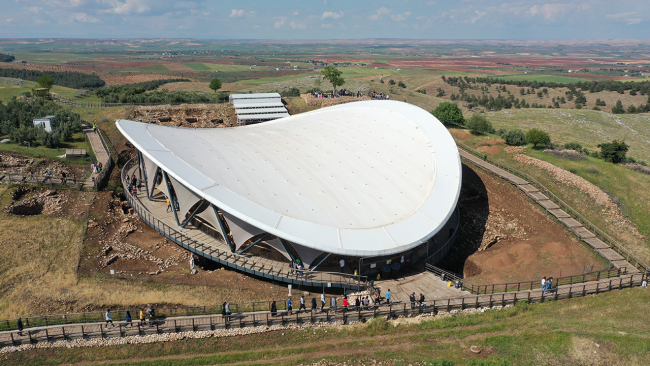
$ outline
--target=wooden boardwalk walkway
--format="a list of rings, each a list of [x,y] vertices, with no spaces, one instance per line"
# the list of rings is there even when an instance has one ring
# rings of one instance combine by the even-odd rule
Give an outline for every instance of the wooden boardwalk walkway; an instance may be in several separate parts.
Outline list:
[[[83,127],[84,134],[86,135],[96,157],[96,163],[101,162],[105,170],[108,171],[111,165],[110,161],[111,157],[109,152],[102,141],[99,130],[94,130],[90,127]],[[84,188],[91,189],[96,189],[96,181],[101,180],[105,172],[94,173],[94,171],[86,180],[83,185]]]
[[[472,164],[501,178],[516,186],[534,201],[545,209],[561,223],[578,236],[578,237],[611,263],[616,269],[626,268],[628,273],[639,273],[639,270],[626,259],[601,240],[597,238],[593,232],[586,228],[547,196],[541,192],[534,186],[527,181],[509,172],[479,158],[459,147],[461,157]]]
[[[124,321],[115,320],[116,327],[108,327],[102,322],[47,326],[28,328],[20,334],[17,330],[0,332],[0,347],[25,344],[63,340],[139,336],[186,331],[200,331],[265,326],[340,321],[344,323],[351,321],[363,321],[379,316],[411,316],[426,313],[435,313],[478,308],[489,308],[514,304],[518,302],[538,303],[563,299],[567,299],[616,290],[641,286],[646,278],[645,274],[635,274],[579,284],[560,286],[547,293],[539,290],[465,296],[428,300],[421,304],[412,304],[407,300],[394,300],[390,305],[384,304],[378,306],[372,305],[366,309],[360,309],[353,306],[344,311],[340,305],[336,308],[329,307],[329,298],[324,311],[318,308],[314,311],[308,310],[301,312],[295,310],[290,315],[284,308],[282,300],[278,301],[278,315],[274,316],[268,311],[249,312],[234,314],[228,319],[220,315],[205,315],[170,317],[156,321],[154,325],[138,327],[135,319],[136,326],[127,326]],[[294,309],[299,308],[294,298]]]

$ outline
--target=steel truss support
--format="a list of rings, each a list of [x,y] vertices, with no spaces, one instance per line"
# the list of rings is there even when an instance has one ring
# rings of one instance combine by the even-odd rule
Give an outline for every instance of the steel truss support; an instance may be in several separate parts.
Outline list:
[[[238,253],[239,254],[241,255],[244,254],[258,244],[265,238],[270,234],[266,233],[265,234],[249,246]]]
[[[295,257],[289,249],[287,244],[284,239],[278,237],[279,240],[283,247],[287,253],[291,258],[292,262],[294,262],[294,264],[296,259]]]
[[[219,214],[218,209],[215,205],[211,204],[212,209],[213,209],[221,230],[223,236],[226,243],[229,247],[232,253],[235,253],[236,249],[235,245],[230,239],[228,235],[228,231],[227,231],[225,226],[221,219],[221,217]]]
[[[151,195],[147,187],[148,187],[147,180],[146,172],[142,155],[142,154],[138,149],[138,156],[140,168],[140,173],[142,177],[141,181],[145,182],[144,183],[145,190],[147,194],[147,198],[151,201]]]
[[[176,206],[174,197],[172,195],[171,187],[169,182],[169,178],[166,172],[162,170],[163,178],[164,178],[168,193],[168,196],[170,200],[172,211],[177,222],[178,226],[181,226],[176,210]]]
[[[205,199],[201,199],[197,207],[192,213],[185,221],[181,226],[183,228],[187,227],[186,226],[197,213],[199,210],[203,205],[205,201]]]
[[[313,271],[314,270],[328,258],[331,254],[332,253],[329,253],[319,261],[316,265],[310,266],[309,271]]]

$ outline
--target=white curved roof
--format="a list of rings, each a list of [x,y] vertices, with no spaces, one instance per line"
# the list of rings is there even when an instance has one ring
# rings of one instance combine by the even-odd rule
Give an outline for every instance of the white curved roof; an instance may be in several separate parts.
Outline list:
[[[456,206],[461,187],[461,161],[455,142],[447,130],[434,116],[418,107],[405,103],[393,101],[362,101],[317,110],[255,125],[230,128],[200,129],[161,126],[124,120],[117,120],[118,128],[141,152],[180,182],[221,209],[272,234],[301,245],[342,255],[365,256],[383,255],[405,251],[431,238],[449,219]]]

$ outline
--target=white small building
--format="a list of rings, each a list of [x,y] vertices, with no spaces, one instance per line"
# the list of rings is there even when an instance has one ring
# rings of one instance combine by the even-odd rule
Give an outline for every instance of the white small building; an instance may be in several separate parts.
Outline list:
[[[55,117],[54,115],[49,115],[51,116],[47,116],[40,118],[34,119],[33,122],[35,128],[44,128],[46,132],[51,133],[52,131],[51,123],[52,121]]]

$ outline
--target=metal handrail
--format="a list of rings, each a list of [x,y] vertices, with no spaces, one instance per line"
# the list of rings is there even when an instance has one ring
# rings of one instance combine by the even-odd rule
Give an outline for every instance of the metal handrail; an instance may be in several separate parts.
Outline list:
[[[506,164],[492,160],[486,154],[482,154],[461,142],[456,141],[457,145],[464,150],[488,163],[517,176],[523,179],[549,197],[549,199],[555,203],[571,216],[592,232],[604,242],[607,244],[619,254],[625,257],[627,261],[642,272],[647,272],[650,268],[646,263],[639,259],[630,251],[588,220],[582,215],[558,197],[533,177],[529,175],[511,167]]]
[[[270,265],[267,271],[254,270],[255,265],[246,267],[234,263],[230,257],[241,259],[249,259],[251,258],[235,253],[227,252],[218,248],[206,245],[179,232],[157,218],[129,194],[125,193],[125,197],[136,213],[148,224],[162,234],[178,244],[200,255],[209,257],[218,262],[248,273],[252,273],[264,277],[270,276],[275,279],[281,280],[288,283],[293,283],[308,286],[316,286],[338,284],[338,287],[364,289],[368,281],[367,276],[330,272],[301,270],[293,269],[289,267]],[[132,158],[125,165],[121,173],[121,179],[124,191],[128,192],[125,174],[138,163]],[[204,245],[210,247],[209,252],[203,249]],[[265,265],[260,268],[267,268]]]

